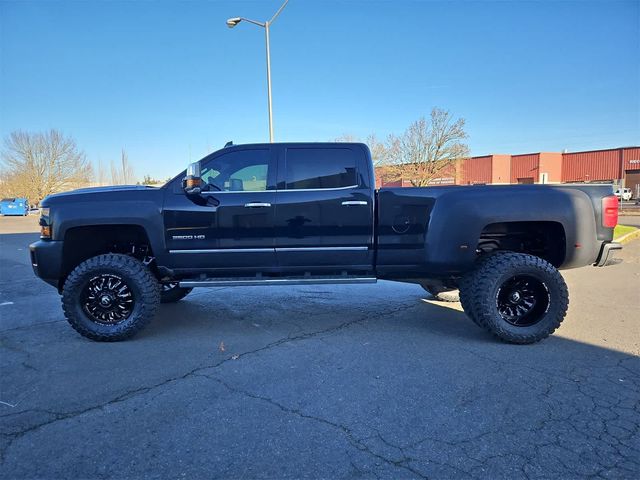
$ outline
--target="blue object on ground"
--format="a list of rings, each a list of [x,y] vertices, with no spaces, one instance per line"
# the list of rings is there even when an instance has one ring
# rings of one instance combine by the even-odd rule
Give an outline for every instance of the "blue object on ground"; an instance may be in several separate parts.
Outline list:
[[[27,198],[5,198],[0,201],[0,214],[7,216],[9,215],[24,216],[28,215],[29,211],[29,206]]]

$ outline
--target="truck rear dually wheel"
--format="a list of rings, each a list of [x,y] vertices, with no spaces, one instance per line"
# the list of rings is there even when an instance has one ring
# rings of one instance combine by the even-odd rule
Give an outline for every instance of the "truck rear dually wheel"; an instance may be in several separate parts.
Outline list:
[[[62,295],[62,304],[65,315],[72,327],[82,335],[95,341],[118,341],[131,337],[148,324],[153,317],[160,302],[160,287],[155,277],[144,264],[132,257],[120,254],[105,254],[88,259],[76,267],[69,275],[64,284]]]
[[[461,305],[464,311],[469,318],[477,325],[482,328],[485,327],[479,323],[475,315],[472,311],[471,302],[471,294],[473,283],[472,272],[461,279],[459,283],[459,296]]]
[[[421,285],[424,290],[432,296],[434,300],[446,302],[460,302],[460,297],[458,291],[455,289],[447,288],[443,286],[432,285],[423,283]]]
[[[519,344],[528,344],[537,342],[549,336],[559,327],[567,312],[569,300],[567,287],[561,275],[555,267],[543,259],[527,254],[508,252],[498,252],[481,261],[476,270],[463,282],[464,290],[465,309],[474,322],[485,328],[504,341]]]

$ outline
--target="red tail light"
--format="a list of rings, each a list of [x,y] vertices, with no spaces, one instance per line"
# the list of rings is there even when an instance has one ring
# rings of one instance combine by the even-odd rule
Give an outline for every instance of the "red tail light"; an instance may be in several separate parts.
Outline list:
[[[602,198],[602,225],[608,228],[612,228],[616,226],[618,221],[618,201],[616,195],[613,195]]]

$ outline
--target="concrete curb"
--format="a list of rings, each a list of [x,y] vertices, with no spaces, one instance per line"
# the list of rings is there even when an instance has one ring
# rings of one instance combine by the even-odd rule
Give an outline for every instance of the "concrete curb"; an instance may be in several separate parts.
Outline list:
[[[634,231],[626,234],[621,237],[613,240],[615,241],[624,244],[628,243],[636,239],[640,238],[640,229],[637,229]]]

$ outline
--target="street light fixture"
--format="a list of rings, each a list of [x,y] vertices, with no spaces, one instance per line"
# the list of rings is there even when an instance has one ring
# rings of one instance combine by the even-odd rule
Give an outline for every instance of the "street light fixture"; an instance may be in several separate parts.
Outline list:
[[[232,28],[242,21],[242,18],[240,17],[235,17],[227,20],[226,23],[229,28]]]
[[[284,2],[276,12],[271,19],[265,22],[261,22],[242,17],[234,17],[230,18],[226,21],[226,25],[230,28],[233,28],[243,21],[265,28],[266,51],[267,73],[268,106],[269,124],[269,138],[271,143],[274,141],[273,134],[272,103],[271,84],[270,48],[269,31],[270,26],[277,18],[287,4],[289,0],[285,0]]]

